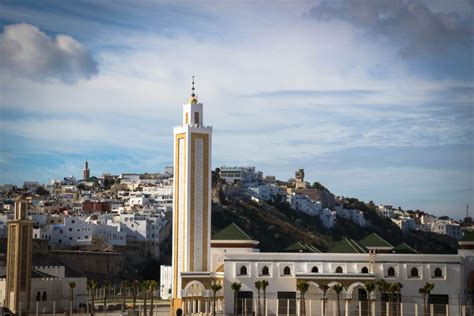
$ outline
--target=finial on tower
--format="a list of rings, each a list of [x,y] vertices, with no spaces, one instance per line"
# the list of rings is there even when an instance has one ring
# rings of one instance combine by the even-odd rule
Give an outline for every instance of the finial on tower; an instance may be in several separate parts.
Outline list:
[[[198,102],[197,98],[195,94],[194,79],[194,74],[192,77],[192,93],[190,98],[188,102],[191,104],[197,104]]]

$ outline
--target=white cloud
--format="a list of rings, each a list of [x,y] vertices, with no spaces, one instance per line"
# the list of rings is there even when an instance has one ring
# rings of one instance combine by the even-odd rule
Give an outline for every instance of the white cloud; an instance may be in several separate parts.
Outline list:
[[[81,44],[71,37],[66,35],[60,34],[53,38],[41,31],[38,27],[29,24],[21,23],[20,24],[6,25],[3,32],[0,36],[0,52],[1,58],[0,67],[4,76],[9,75],[14,78],[18,76],[35,80],[54,80],[66,82],[74,82],[80,79],[87,79],[99,72],[96,63],[90,54]]]

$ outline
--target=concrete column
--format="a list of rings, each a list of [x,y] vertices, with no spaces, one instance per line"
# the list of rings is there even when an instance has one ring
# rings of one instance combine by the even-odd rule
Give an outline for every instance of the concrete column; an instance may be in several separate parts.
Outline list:
[[[375,301],[371,301],[370,303],[371,307],[371,314],[372,316],[376,316],[376,303]]]
[[[359,316],[362,316],[362,302],[360,301],[358,301],[358,310]]]
[[[288,298],[287,301],[287,316],[291,315],[290,314],[290,307],[289,309],[290,304],[290,300]]]
[[[297,316],[301,316],[300,312],[301,304],[301,300],[302,299],[296,301],[296,310],[297,308],[296,313]]]
[[[53,316],[57,315],[56,314],[56,301],[53,301]],[[21,312],[20,315],[21,316]]]
[[[332,303],[333,307],[333,316],[336,316],[337,314],[337,301],[333,300],[332,302],[333,304]]]
[[[416,302],[414,308],[415,306],[415,316],[418,316],[418,305]]]
[[[404,314],[403,307],[403,303],[400,303],[399,307],[400,309],[400,316],[403,316]]]
[[[430,304],[430,316],[433,316],[434,314],[434,305],[432,304]]]
[[[350,302],[347,298],[345,301],[345,316],[349,316],[349,304]]]
[[[279,301],[280,300],[276,299],[276,315],[278,316],[279,314]]]
[[[389,311],[390,306],[389,302],[386,302],[386,316],[390,316],[390,309]]]
[[[198,299],[198,313],[201,313],[202,311],[202,307],[201,300],[203,299],[199,298],[201,299]]]
[[[449,316],[449,306],[450,305],[446,304],[446,316]]]
[[[39,308],[39,303],[40,302],[36,301],[36,316],[38,316],[39,310],[38,312]]]
[[[324,297],[321,301],[321,315],[324,315]]]
[[[309,310],[308,308],[309,312],[309,316],[313,315],[312,314],[312,302],[311,298],[308,302],[308,306]],[[265,316],[267,316],[266,314]]]

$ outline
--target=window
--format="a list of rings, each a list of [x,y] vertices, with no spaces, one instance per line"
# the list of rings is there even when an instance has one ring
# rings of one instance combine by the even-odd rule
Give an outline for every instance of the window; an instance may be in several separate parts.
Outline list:
[[[262,275],[264,276],[268,276],[269,274],[269,268],[266,266],[265,265],[262,269]]]
[[[392,267],[391,266],[388,270],[387,275],[389,277],[395,277],[395,269]]]
[[[418,278],[419,276],[419,272],[417,268],[415,267],[414,266],[411,270],[411,272],[410,276],[413,278]]]
[[[285,267],[283,270],[283,275],[291,275],[291,271],[290,267],[286,266]]]
[[[361,270],[361,273],[366,274],[368,273],[368,268],[364,266]]]
[[[317,266],[313,266],[312,270],[310,271],[313,273],[318,273],[319,271],[318,267]]]
[[[247,268],[246,266],[242,266],[240,269],[240,275],[247,275],[248,273]]]
[[[437,278],[442,278],[443,276],[442,270],[440,268],[436,268],[434,272],[434,277]]]
[[[36,294],[36,301],[40,301],[41,299],[41,293],[38,291]]]
[[[343,271],[342,267],[338,266],[335,271],[337,273],[343,273]]]
[[[42,297],[42,301],[46,301],[47,299],[47,295],[46,291],[44,291]]]
[[[70,233],[72,230],[72,228],[69,228]]]

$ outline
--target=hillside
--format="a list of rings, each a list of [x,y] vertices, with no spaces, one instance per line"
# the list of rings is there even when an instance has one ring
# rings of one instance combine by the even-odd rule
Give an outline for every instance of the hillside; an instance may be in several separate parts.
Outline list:
[[[227,205],[213,204],[212,209],[212,229],[213,233],[234,222],[255,239],[260,241],[260,249],[265,252],[282,251],[287,247],[295,242],[300,241],[314,246],[322,251],[326,251],[331,243],[345,237],[359,240],[371,233],[375,232],[395,246],[403,241],[422,253],[457,253],[457,241],[449,237],[428,232],[414,231],[404,235],[399,228],[388,219],[381,218],[370,207],[355,199],[351,199],[352,203],[364,212],[364,216],[369,220],[367,227],[361,227],[348,220],[338,218],[336,226],[329,230],[323,226],[317,217],[294,211],[285,203],[271,205],[267,203],[257,204],[247,199],[243,198],[232,202]]]

